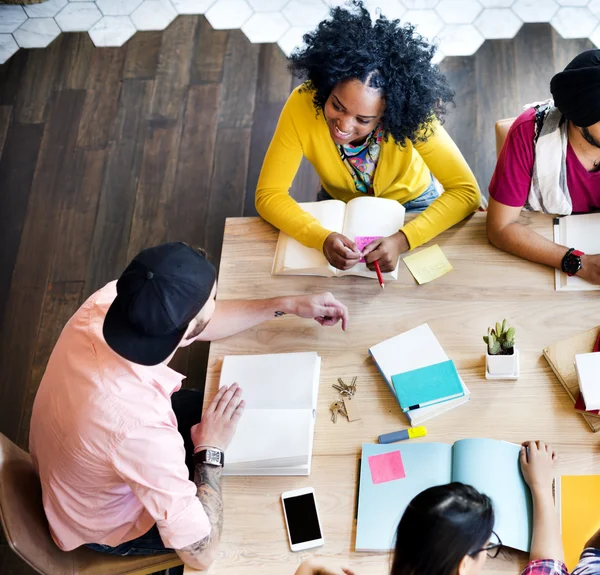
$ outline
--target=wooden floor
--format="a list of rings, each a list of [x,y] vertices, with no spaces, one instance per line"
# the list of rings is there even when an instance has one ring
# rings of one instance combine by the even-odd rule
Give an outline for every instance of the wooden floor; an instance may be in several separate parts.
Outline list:
[[[21,50],[0,68],[0,431],[27,449],[31,406],[48,357],[63,325],[90,293],[118,276],[130,259],[142,248],[166,241],[181,240],[205,247],[217,263],[219,259],[224,221],[227,216],[254,215],[254,191],[263,157],[283,103],[296,83],[287,72],[285,58],[276,45],[251,45],[240,31],[213,31],[203,17],[186,16],[176,19],[165,32],[138,32],[123,48],[95,48],[86,34],[63,34],[45,50]],[[579,52],[592,47],[588,40],[563,40],[546,24],[525,26],[514,40],[487,41],[474,57],[448,58],[441,64],[456,91],[456,104],[445,124],[472,167],[483,190],[487,187],[495,161],[493,126],[496,119],[517,115],[523,104],[548,97],[549,78]],[[188,386],[203,387],[208,347],[197,344],[175,357],[175,368],[188,375]],[[319,182],[309,165],[303,165],[292,190],[296,199],[313,200]],[[33,573],[8,550],[0,538],[0,575],[17,575]]]

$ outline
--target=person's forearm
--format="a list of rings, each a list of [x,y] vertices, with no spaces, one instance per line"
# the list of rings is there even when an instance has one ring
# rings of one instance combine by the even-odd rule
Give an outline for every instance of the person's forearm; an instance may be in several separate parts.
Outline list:
[[[289,297],[279,297],[270,299],[248,300],[225,300],[217,301],[215,312],[207,326],[197,339],[201,341],[211,341],[231,336],[253,327],[269,319],[293,312],[292,308],[293,298]]]
[[[545,559],[550,559],[564,561],[564,556],[558,518],[556,511],[551,486],[542,490],[532,490],[533,504],[533,535],[530,556],[530,560]]]
[[[545,238],[540,235],[526,226],[516,222],[505,225],[498,230],[491,229],[488,223],[488,238],[493,245],[502,250],[527,260],[560,269],[562,260],[567,250],[567,248]]]
[[[206,464],[196,464],[195,469],[194,481],[197,487],[197,495],[210,521],[211,531],[209,535],[193,544],[176,551],[183,562],[191,567],[202,570],[208,568],[214,560],[221,535],[223,522],[223,506],[221,494],[221,480],[222,468]]]

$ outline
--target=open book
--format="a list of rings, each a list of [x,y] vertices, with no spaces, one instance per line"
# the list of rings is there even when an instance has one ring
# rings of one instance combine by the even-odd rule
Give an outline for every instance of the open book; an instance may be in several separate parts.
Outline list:
[[[404,224],[405,208],[397,201],[388,199],[371,197],[358,197],[347,203],[337,200],[331,200],[299,204],[303,209],[319,220],[324,228],[344,235],[354,242],[357,237],[385,237],[395,234]],[[339,270],[330,265],[323,253],[303,245],[281,231],[280,233],[272,269],[272,275],[313,275],[329,277],[353,275],[377,279],[376,273],[369,270],[363,261],[346,271]],[[383,274],[384,279],[398,279],[398,264],[393,272]]]
[[[486,439],[463,439],[452,445],[441,443],[410,443],[386,445],[364,444],[362,450],[356,540],[356,551],[388,551],[394,548],[397,525],[410,501],[418,494],[428,488],[457,481],[472,486],[492,499],[495,515],[494,529],[505,546],[524,551],[530,551],[532,528],[532,508],[531,493],[522,476],[519,465],[520,446],[508,442]],[[400,452],[403,473],[396,475],[405,477],[390,480],[394,475],[381,467],[387,465],[386,458],[371,459],[375,456]],[[387,474],[387,481],[379,481],[380,477]],[[375,472],[379,475],[374,482]]]
[[[393,394],[397,398],[392,380],[392,376],[447,361],[448,357],[428,324],[423,324],[408,331],[393,337],[371,347],[369,352]],[[454,399],[408,411],[406,415],[411,425],[415,426],[464,404],[470,400],[470,391],[459,376],[463,391],[462,395]]]
[[[316,413],[321,361],[316,352],[286,353],[285,354],[228,356],[224,358],[219,387],[237,382],[242,389],[246,406],[233,439],[225,454],[224,475],[310,475],[314,428]]]
[[[561,245],[574,248],[587,254],[600,254],[600,213],[590,213],[592,214],[572,215],[554,219],[554,241]],[[599,290],[600,286],[592,284],[576,275],[571,277],[559,270],[555,270],[555,289],[572,291],[591,290]]]

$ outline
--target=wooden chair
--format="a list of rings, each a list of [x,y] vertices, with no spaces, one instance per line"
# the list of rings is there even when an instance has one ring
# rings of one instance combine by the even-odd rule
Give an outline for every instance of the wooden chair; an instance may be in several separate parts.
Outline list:
[[[18,556],[41,575],[145,575],[183,564],[175,553],[148,556],[120,557],[96,552],[86,547],[81,547],[69,552],[61,551],[53,541],[42,505],[42,495],[39,479],[33,467],[30,456],[2,434],[0,432],[0,520],[10,547]]]
[[[503,145],[506,138],[509,130],[516,118],[512,117],[514,118],[509,118],[500,120],[495,124],[496,146],[497,157],[499,156]]]

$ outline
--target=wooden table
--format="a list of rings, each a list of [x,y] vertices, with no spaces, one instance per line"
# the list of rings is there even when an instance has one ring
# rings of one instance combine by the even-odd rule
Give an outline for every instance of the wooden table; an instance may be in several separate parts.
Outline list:
[[[339,327],[323,328],[315,322],[288,316],[270,321],[242,334],[211,344],[205,401],[210,401],[218,387],[222,358],[227,355],[316,351],[322,356],[321,379],[311,475],[307,477],[228,477],[224,479],[225,518],[220,553],[209,573],[233,575],[292,575],[300,561],[310,553],[290,553],[279,496],[283,491],[308,486],[315,487],[326,544],[316,552],[355,568],[359,575],[388,575],[389,555],[354,552],[357,461],[363,442],[376,442],[378,435],[407,427],[405,419],[368,354],[369,346],[427,321],[473,394],[470,403],[427,423],[429,435],[421,441],[453,442],[464,437],[489,437],[518,443],[530,439],[544,439],[556,447],[560,455],[560,474],[600,473],[599,439],[577,413],[540,352],[547,345],[600,324],[600,300],[597,293],[555,292],[553,270],[518,259],[491,246],[485,237],[485,213],[478,213],[430,242],[440,244],[455,270],[429,284],[418,286],[401,262],[398,282],[388,282],[382,291],[375,281],[361,278],[275,277],[270,273],[278,232],[259,218],[229,218],[226,223],[218,291],[218,299],[253,298],[330,291],[348,306],[351,319],[346,333]],[[485,381],[485,345],[481,339],[488,327],[505,318],[516,327],[516,340],[520,353],[521,375],[517,382]],[[337,395],[330,385],[340,376],[345,377],[358,376],[358,397],[362,419],[351,424],[343,420],[333,425],[327,408]],[[486,573],[516,573],[527,563],[525,554],[510,551],[487,563]],[[521,221],[550,239],[552,233],[551,218],[540,214],[526,214]]]

